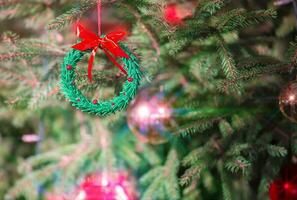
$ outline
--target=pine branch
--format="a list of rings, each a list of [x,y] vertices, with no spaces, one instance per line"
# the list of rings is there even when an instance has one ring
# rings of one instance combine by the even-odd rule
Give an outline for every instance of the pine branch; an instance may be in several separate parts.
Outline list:
[[[226,153],[226,155],[236,156],[240,156],[242,152],[243,153],[247,151],[249,151],[250,147],[251,149],[250,144],[246,143],[239,143],[237,144],[232,145]]]
[[[3,42],[10,44],[11,44],[15,45],[17,41],[18,41],[20,37],[19,35],[15,33],[10,31],[7,31],[2,34],[2,38]]]
[[[167,194],[168,198],[169,196],[171,200],[176,200],[180,199],[180,190],[178,182],[177,175],[179,167],[179,159],[177,153],[175,149],[172,149],[169,153],[167,160],[165,164],[164,174],[164,178],[167,177],[168,177],[167,181],[165,183],[165,190]]]
[[[9,19],[14,18],[27,17],[40,14],[41,13],[46,10],[47,7],[50,2],[45,3],[44,1],[40,0],[28,0],[24,1],[16,0],[4,0],[0,1],[0,12],[2,13],[0,18],[3,19]]]
[[[35,53],[25,52],[14,52],[10,53],[0,54],[0,61],[15,60],[19,59],[23,59],[32,58],[32,56],[36,55]]]
[[[216,13],[222,8],[230,1],[227,0],[201,0],[203,1],[199,2],[200,6],[199,4],[198,10],[196,15],[198,20],[205,20],[205,19],[210,17]]]
[[[223,137],[227,137],[233,134],[234,131],[230,124],[225,120],[221,120],[219,124],[219,128],[221,133]]]
[[[164,199],[165,196],[167,200],[168,199],[176,200],[180,199],[180,194],[177,176],[179,165],[179,163],[177,155],[176,150],[172,149],[169,153],[167,157],[167,160],[164,166],[159,166],[155,167],[142,176],[140,180],[140,183],[144,185],[149,185],[144,192],[141,198],[143,200]]]
[[[28,158],[22,163],[20,165],[18,168],[18,171],[23,174],[28,173],[32,170],[33,170],[44,164],[47,164],[51,162],[56,162],[60,160],[62,155],[68,154],[73,152],[77,147],[77,143],[73,145],[65,146],[65,147],[57,149],[44,153],[34,156],[32,156]]]
[[[242,156],[238,156],[236,157],[230,161],[227,161],[225,164],[225,168],[231,172],[233,173],[237,173],[240,172],[244,175],[246,175],[251,166],[251,164],[247,159]]]
[[[128,147],[128,146],[120,145],[122,146],[118,148],[118,153],[122,159],[126,161],[129,165],[130,166],[134,169],[138,169],[140,167],[142,160],[140,156],[134,150],[134,149]]]
[[[7,193],[5,197],[6,200],[11,200],[21,196],[22,195],[33,200],[38,198],[38,193],[32,193],[32,191],[37,191],[33,183],[38,182],[36,183],[42,184],[51,179],[54,173],[60,170],[66,170],[71,165],[75,165],[82,160],[86,159],[89,154],[94,151],[98,151],[97,146],[94,141],[92,142],[91,138],[87,137],[88,138],[81,138],[84,139],[81,143],[75,144],[75,150],[72,154],[68,154],[70,149],[61,149],[61,154],[66,153],[66,155],[60,155],[58,162],[47,162],[38,155],[37,155],[36,159],[33,157],[30,158],[29,163],[33,164],[29,166],[30,173],[25,173],[23,177],[17,182],[15,184]],[[40,161],[44,164],[38,168],[34,168],[31,172],[31,166],[39,163]],[[53,153],[45,154],[50,161],[53,155]],[[27,166],[21,167],[26,170]]]
[[[34,57],[48,56],[49,57],[60,56],[64,56],[66,52],[62,50],[54,45],[51,44],[38,41],[30,40],[24,40],[26,39],[18,41],[15,45],[15,50],[12,51],[12,52],[0,54],[0,61],[6,61],[10,60],[13,61],[23,59],[31,60]]]
[[[180,135],[184,136],[193,135],[199,133],[201,133],[209,129],[213,126],[214,122],[218,119],[200,119],[193,122],[193,121],[189,123],[179,126],[178,130],[176,130],[172,133],[175,135]]]
[[[218,38],[218,52],[220,60],[221,60],[222,66],[223,71],[227,79],[236,79],[239,75],[238,69],[237,69],[235,61],[233,57],[224,40],[219,35]]]
[[[216,165],[216,162],[214,162],[213,157],[212,151],[217,148],[215,143],[214,145],[214,140],[209,140],[206,144],[193,150],[187,155],[186,155],[182,161],[182,165],[186,167],[188,167],[180,179],[180,184],[183,186],[188,185],[194,181],[200,178],[201,174],[205,169],[210,168],[215,165]]]
[[[157,40],[157,36],[156,35],[152,30],[152,29],[148,24],[143,21],[141,16],[139,12],[131,6],[129,5],[123,4],[135,17],[141,25],[141,27],[145,32],[150,39],[152,43],[152,47],[156,50],[157,56],[158,57],[159,57],[161,53],[160,50],[160,46]]]
[[[147,161],[153,166],[160,165],[162,161],[162,160],[155,149],[152,147],[145,145],[143,148],[143,153],[144,159],[145,157]]]
[[[12,85],[14,85],[18,83],[14,80],[20,81],[31,87],[32,89],[36,87],[36,86],[39,82],[35,77],[34,75],[29,76],[29,77],[19,73],[12,70],[7,69],[3,67],[0,67],[0,72],[2,72],[1,77],[1,79],[7,80],[8,83]]]
[[[216,25],[218,27],[219,31],[223,33],[241,29],[246,28],[259,23],[268,21],[269,20],[276,18],[276,11],[269,9],[271,10],[261,10],[250,12],[248,12],[243,9],[235,9],[228,12],[224,15],[219,17],[217,22]]]
[[[224,170],[222,162],[219,162],[218,169],[218,170],[220,174],[221,181],[222,191],[222,195],[224,200],[231,200],[232,198],[231,192],[229,186],[227,184],[227,180],[228,182],[227,176]]]
[[[273,157],[285,157],[287,154],[288,153],[286,148],[280,146],[272,145],[268,145],[267,147],[267,151],[269,154],[270,155]]]
[[[160,191],[162,187],[160,186],[162,186],[162,182],[164,181],[162,176],[159,176],[155,178],[151,184],[146,190],[143,194],[143,197],[142,195],[141,200],[152,200],[161,195],[161,191]]]
[[[66,25],[74,22],[80,18],[83,14],[97,4],[97,1],[91,0],[83,0],[85,1],[81,1],[79,5],[76,6],[70,10],[59,16],[51,22],[49,23],[47,27],[49,30],[56,29],[60,29]]]
[[[47,166],[40,170],[37,170],[29,174],[16,182],[14,187],[10,188],[10,189],[6,194],[4,199],[7,200],[12,200],[16,199],[22,195],[29,197],[31,197],[30,199],[34,200],[36,199],[37,200],[38,196],[37,191],[33,182],[38,180],[39,184],[40,183],[44,182],[49,179],[49,178],[53,173],[59,169],[57,165],[56,164],[52,164]]]
[[[235,79],[225,80],[224,79],[220,85],[224,87],[224,88],[233,87],[231,86],[237,83],[237,84],[241,81],[256,78],[265,75],[269,74],[273,74],[277,72],[282,73],[286,73],[292,70],[296,67],[295,64],[289,63],[280,63],[278,64],[266,65],[262,67],[262,66],[255,67],[247,70],[241,70],[240,72],[240,76],[239,76]]]
[[[148,172],[140,178],[140,184],[144,185],[148,185],[149,184],[157,177],[162,173],[163,173],[163,168],[162,166],[158,166]]]
[[[188,185],[194,180],[200,178],[201,174],[201,173],[206,167],[202,165],[195,165],[195,166],[188,168],[185,172],[180,179],[180,184],[183,186]]]

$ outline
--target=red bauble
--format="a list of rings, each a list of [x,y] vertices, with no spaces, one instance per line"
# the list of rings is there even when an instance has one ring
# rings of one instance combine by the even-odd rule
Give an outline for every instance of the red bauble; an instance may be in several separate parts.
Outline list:
[[[100,173],[96,174],[88,175],[85,179],[81,184],[78,192],[75,199],[80,200],[136,200],[136,190],[133,183],[126,172],[113,172],[111,173]]]
[[[193,15],[192,10],[188,7],[184,5],[179,5],[172,3],[173,4],[168,4],[165,8],[164,13],[164,17],[167,23],[171,24],[172,25],[178,25],[182,24],[184,19]]]
[[[271,183],[269,191],[270,200],[297,200],[297,164],[292,164],[294,165],[289,165],[284,167],[281,174],[281,178],[275,180]]]

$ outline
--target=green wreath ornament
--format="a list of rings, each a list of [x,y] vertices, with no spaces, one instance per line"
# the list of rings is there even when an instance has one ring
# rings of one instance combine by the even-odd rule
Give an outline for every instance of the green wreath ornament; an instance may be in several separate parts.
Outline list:
[[[124,109],[128,106],[130,102],[135,96],[137,92],[142,76],[142,74],[139,68],[139,61],[135,55],[130,51],[128,47],[120,43],[121,47],[129,57],[129,58],[122,57],[121,59],[124,64],[124,68],[127,72],[127,79],[124,83],[121,92],[116,96],[112,99],[98,102],[96,99],[90,100],[84,96],[74,83],[76,76],[75,70],[78,62],[81,61],[86,51],[81,51],[74,49],[70,50],[64,58],[64,60],[61,66],[61,77],[60,87],[67,99],[71,102],[73,106],[82,111],[88,113],[103,117],[115,112],[120,111]]]

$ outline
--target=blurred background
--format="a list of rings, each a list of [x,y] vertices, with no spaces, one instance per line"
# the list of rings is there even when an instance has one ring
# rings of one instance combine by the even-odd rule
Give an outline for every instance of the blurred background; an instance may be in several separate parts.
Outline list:
[[[101,22],[102,33],[106,34],[116,30],[128,33],[123,41],[139,60],[142,78],[137,95],[127,109],[103,118],[82,112],[71,105],[62,92],[60,86],[61,64],[66,54],[80,40],[76,35],[76,23],[79,22],[91,31],[97,33],[97,0],[0,0],[0,181],[0,199],[38,199],[57,200],[68,199],[85,200],[182,199],[186,200],[209,199],[269,199],[269,189],[274,180],[281,177],[282,166],[295,166],[297,150],[297,140],[296,127],[297,115],[294,98],[297,91],[296,74],[296,25],[297,5],[294,1],[250,0],[166,0],[159,1],[151,0],[126,0],[102,1]],[[119,94],[125,81],[125,77],[106,56],[103,51],[98,50],[95,60],[92,84],[87,77],[88,53],[78,65],[75,83],[87,98],[103,101]],[[90,174],[102,182],[104,176],[117,177],[115,182],[125,180],[126,197],[119,197],[104,190],[88,190],[90,184],[86,178]],[[286,196],[277,192],[277,199],[297,199],[297,184],[295,179],[293,193]],[[84,197],[79,197],[81,189],[85,191]],[[95,194],[94,198],[88,197],[89,193]],[[292,171],[297,176],[295,167]],[[112,185],[109,190],[114,190]]]

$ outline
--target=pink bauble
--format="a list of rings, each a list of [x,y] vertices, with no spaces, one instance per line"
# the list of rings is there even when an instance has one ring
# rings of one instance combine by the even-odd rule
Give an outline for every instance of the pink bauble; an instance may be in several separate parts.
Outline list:
[[[156,144],[160,144],[165,142],[172,137],[172,130],[174,130],[176,124],[172,116],[173,110],[171,107],[172,102],[165,98],[165,92],[157,92],[153,89],[148,88],[144,90],[139,93],[133,102],[132,102],[127,111],[127,121],[129,127],[133,134],[137,137],[140,142],[147,143]]]
[[[135,186],[133,181],[129,178],[128,173],[120,171],[121,172],[115,172],[99,173],[93,174],[86,176],[84,180],[80,185],[74,200],[137,200],[137,194]]]

